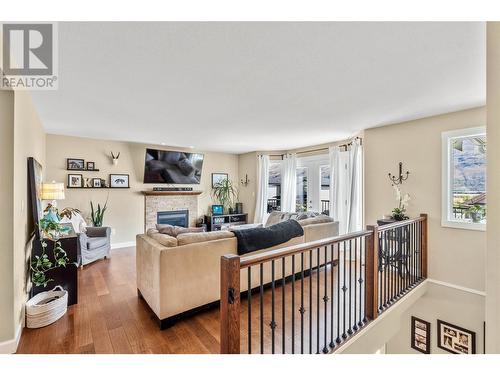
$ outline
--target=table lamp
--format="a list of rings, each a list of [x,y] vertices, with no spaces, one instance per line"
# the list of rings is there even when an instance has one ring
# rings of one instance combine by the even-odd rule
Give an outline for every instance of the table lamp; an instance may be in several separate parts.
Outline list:
[[[42,200],[50,200],[51,202],[47,207],[46,211],[48,212],[44,216],[44,218],[55,222],[59,222],[59,217],[57,211],[57,200],[65,199],[64,187],[64,183],[56,183],[54,180],[50,183],[42,183],[42,189],[41,196]]]

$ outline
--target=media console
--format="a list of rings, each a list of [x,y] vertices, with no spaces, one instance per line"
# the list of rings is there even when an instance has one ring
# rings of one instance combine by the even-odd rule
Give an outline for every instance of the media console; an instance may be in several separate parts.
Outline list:
[[[207,231],[218,231],[222,230],[227,229],[232,226],[242,225],[247,223],[248,214],[244,213],[242,214],[238,214],[216,215],[205,215],[205,223],[207,226]]]

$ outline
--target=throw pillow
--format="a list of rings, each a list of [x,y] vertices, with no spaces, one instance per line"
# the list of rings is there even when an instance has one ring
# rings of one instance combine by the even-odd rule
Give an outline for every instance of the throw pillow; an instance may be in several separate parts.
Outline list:
[[[156,224],[156,228],[160,233],[169,235],[173,237],[177,237],[179,234],[186,233],[196,233],[205,231],[203,227],[187,228],[177,226],[173,226],[168,224]]]

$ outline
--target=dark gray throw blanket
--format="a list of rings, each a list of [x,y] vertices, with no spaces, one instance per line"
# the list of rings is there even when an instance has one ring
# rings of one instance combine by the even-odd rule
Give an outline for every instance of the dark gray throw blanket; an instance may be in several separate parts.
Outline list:
[[[293,238],[302,236],[304,233],[302,226],[295,220],[287,220],[265,228],[232,229],[237,239],[238,248],[237,248],[239,256],[255,251],[278,245],[286,242]]]

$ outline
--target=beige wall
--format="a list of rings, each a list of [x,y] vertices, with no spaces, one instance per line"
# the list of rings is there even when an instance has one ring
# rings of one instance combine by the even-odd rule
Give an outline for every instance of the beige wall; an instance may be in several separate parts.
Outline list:
[[[14,318],[12,305],[13,297],[13,265],[14,261],[13,244],[13,201],[12,199],[14,187],[13,181],[14,175],[14,93],[9,91],[0,91],[0,169],[1,173],[0,184],[0,200],[2,208],[0,210],[0,238],[2,239],[0,243],[0,298],[2,302],[0,304],[0,343],[13,339],[15,329],[12,323]]]
[[[134,143],[96,140],[92,139],[54,135],[47,135],[46,170],[45,181],[54,181],[67,183],[66,158],[79,158],[95,162],[99,172],[83,172],[84,177],[93,177],[107,179],[110,173],[119,174],[130,174],[130,189],[66,189],[66,200],[58,202],[59,207],[74,207],[83,211],[84,217],[88,217],[90,210],[90,201],[104,203],[109,193],[108,207],[103,224],[113,228],[112,244],[119,246],[131,242],[135,242],[135,235],[144,231],[144,198],[140,191],[150,190],[155,186],[162,186],[151,184],[143,184],[145,148],[149,147],[161,149],[162,147]],[[217,153],[194,150],[185,150],[189,152],[200,152],[205,155],[200,185],[185,185],[204,192],[199,196],[198,207],[198,215],[201,216],[207,213],[212,202],[211,193],[211,173],[220,172],[229,173],[229,178],[238,184],[238,155]],[[114,154],[121,152],[118,166],[113,166],[110,157],[111,150]]]
[[[408,211],[411,217],[423,213],[429,213],[429,277],[435,279],[482,291],[485,291],[485,264],[486,232],[441,227],[441,133],[445,131],[486,125],[486,112],[484,107],[469,110],[422,119],[395,125],[365,130],[364,138],[365,160],[365,222],[372,223],[391,211],[395,204],[395,196],[387,176],[389,172],[396,173],[400,161],[404,162],[404,168],[410,171],[410,176],[402,189],[412,195]]]
[[[500,139],[500,22],[487,22],[487,108],[488,172],[487,191],[493,193],[488,195],[487,249],[486,286],[486,322],[488,329],[486,347],[488,353],[500,353],[500,229]]]
[[[445,321],[463,328],[468,329],[476,333],[476,353],[483,353],[484,349],[483,319],[479,319],[476,317],[483,317],[485,310],[485,296],[432,283],[429,283],[427,291],[412,307],[400,315],[400,331],[387,343],[386,350],[386,354],[419,354],[419,352],[411,348],[411,317],[414,316],[425,320],[431,323],[431,354],[449,354],[444,350],[437,347],[437,319]]]
[[[31,156],[35,158],[43,165],[45,157],[45,135],[28,92],[24,91],[12,92],[0,91],[0,113],[1,133],[0,140],[2,176],[0,180],[2,205],[0,233],[2,239],[1,264],[1,273],[2,281],[0,287],[2,301],[0,309],[0,341],[13,340],[24,322],[24,305],[28,298],[27,282],[28,278],[28,260],[31,253],[28,220],[30,216],[28,209],[28,186],[27,159]]]
[[[28,266],[27,260],[31,254],[30,231],[28,224],[31,214],[28,209],[28,182],[27,161],[28,157],[34,157],[45,168],[45,133],[37,114],[28,91],[17,91],[15,97],[14,114],[15,118],[14,139],[14,262],[14,325],[18,326],[24,322],[24,305],[28,298],[26,287],[28,278],[27,271]]]

